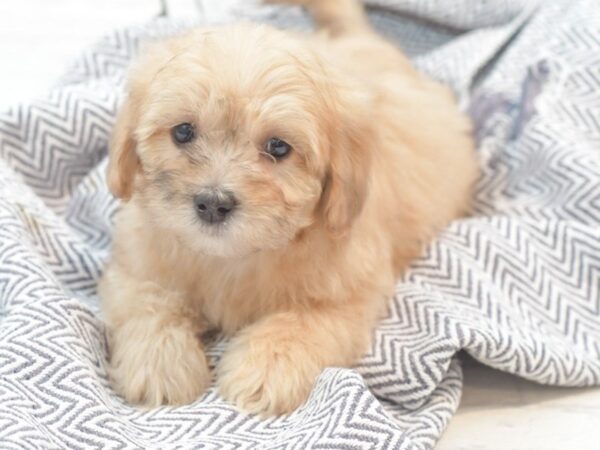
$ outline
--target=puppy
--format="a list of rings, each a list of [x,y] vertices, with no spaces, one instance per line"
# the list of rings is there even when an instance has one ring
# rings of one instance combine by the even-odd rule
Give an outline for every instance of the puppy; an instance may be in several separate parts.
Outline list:
[[[127,98],[116,120],[107,177],[111,191],[124,201],[116,219],[112,257],[99,289],[111,337],[111,379],[127,401],[151,406],[188,403],[197,399],[212,381],[200,334],[215,327],[232,337],[216,369],[217,386],[224,398],[249,412],[270,415],[291,412],[305,401],[319,373],[328,366],[352,366],[369,346],[371,333],[394,290],[395,280],[437,231],[468,211],[471,187],[478,174],[469,120],[459,112],[450,90],[418,74],[399,50],[374,33],[360,5],[353,0],[286,1],[308,7],[321,31],[313,35],[294,34],[259,25],[237,25],[203,29],[157,44],[143,55],[131,72]]]

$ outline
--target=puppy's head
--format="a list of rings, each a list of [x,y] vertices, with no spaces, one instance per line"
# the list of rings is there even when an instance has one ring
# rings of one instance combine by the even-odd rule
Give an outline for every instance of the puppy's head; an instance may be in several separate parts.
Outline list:
[[[184,244],[203,253],[224,256],[236,256],[259,250],[285,247],[306,227],[321,226],[336,234],[346,232],[360,212],[366,195],[369,163],[369,149],[372,145],[365,98],[339,74],[334,73],[320,57],[301,41],[268,27],[236,26],[198,31],[157,45],[145,54],[131,72],[128,96],[118,116],[111,147],[108,175],[110,190],[125,201],[131,198],[145,211],[149,222],[177,235]]]

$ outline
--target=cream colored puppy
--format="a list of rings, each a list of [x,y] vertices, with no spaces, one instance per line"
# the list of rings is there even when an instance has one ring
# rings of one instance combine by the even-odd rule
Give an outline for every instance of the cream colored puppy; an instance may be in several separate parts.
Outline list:
[[[449,89],[418,74],[400,52],[373,32],[359,4],[353,0],[289,1],[309,7],[322,31],[312,36],[294,34],[259,25],[238,25],[196,30],[150,48],[132,69],[128,95],[115,126],[108,173],[110,190],[124,201],[116,221],[112,259],[99,288],[111,336],[111,376],[118,391],[130,402],[152,405],[189,403],[198,398],[212,381],[199,334],[217,327],[232,338],[217,367],[217,384],[223,397],[250,412],[273,414],[290,412],[304,402],[324,367],[354,365],[369,345],[372,331],[393,292],[395,279],[435,233],[468,210],[471,187],[478,173],[468,119],[459,111]]]

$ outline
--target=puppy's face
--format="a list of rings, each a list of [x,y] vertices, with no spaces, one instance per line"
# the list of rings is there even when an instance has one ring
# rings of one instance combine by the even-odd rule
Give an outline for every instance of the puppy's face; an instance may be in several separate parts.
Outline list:
[[[227,257],[244,255],[259,250],[285,247],[304,228],[321,223],[336,232],[347,228],[359,212],[365,195],[366,183],[368,133],[360,122],[359,105],[341,97],[316,56],[283,33],[263,27],[233,27],[199,32],[161,44],[149,53],[132,74],[129,97],[120,114],[116,125],[109,167],[109,184],[114,194],[126,199],[132,195],[146,212],[148,221],[177,235],[184,244],[203,253]]]

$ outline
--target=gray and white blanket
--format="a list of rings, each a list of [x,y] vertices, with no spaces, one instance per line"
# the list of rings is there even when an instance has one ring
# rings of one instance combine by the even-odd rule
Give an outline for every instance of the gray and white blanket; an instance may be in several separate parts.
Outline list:
[[[478,184],[475,216],[452,224],[424,253],[399,282],[388,313],[376,331],[372,348],[355,369],[329,368],[320,376],[306,405],[287,417],[265,420],[240,413],[223,401],[213,387],[192,405],[143,410],[130,405],[114,393],[107,379],[106,331],[98,307],[96,283],[109,254],[111,218],[117,206],[105,184],[107,142],[122,89],[125,69],[143,41],[169,35],[193,25],[160,19],[144,27],[116,32],[85,53],[46,97],[0,113],[0,448],[338,448],[431,449],[454,413],[460,398],[462,377],[456,354],[462,349],[484,364],[542,383],[569,386],[600,385],[600,7],[597,0],[456,0],[444,3],[434,0],[373,0],[368,3],[374,25],[406,51],[420,69],[451,85],[474,120],[483,174]],[[308,26],[307,18],[299,10],[247,7],[243,11],[233,8],[226,20],[247,17],[284,26]],[[212,365],[218,359],[225,342],[218,339],[211,348]]]

